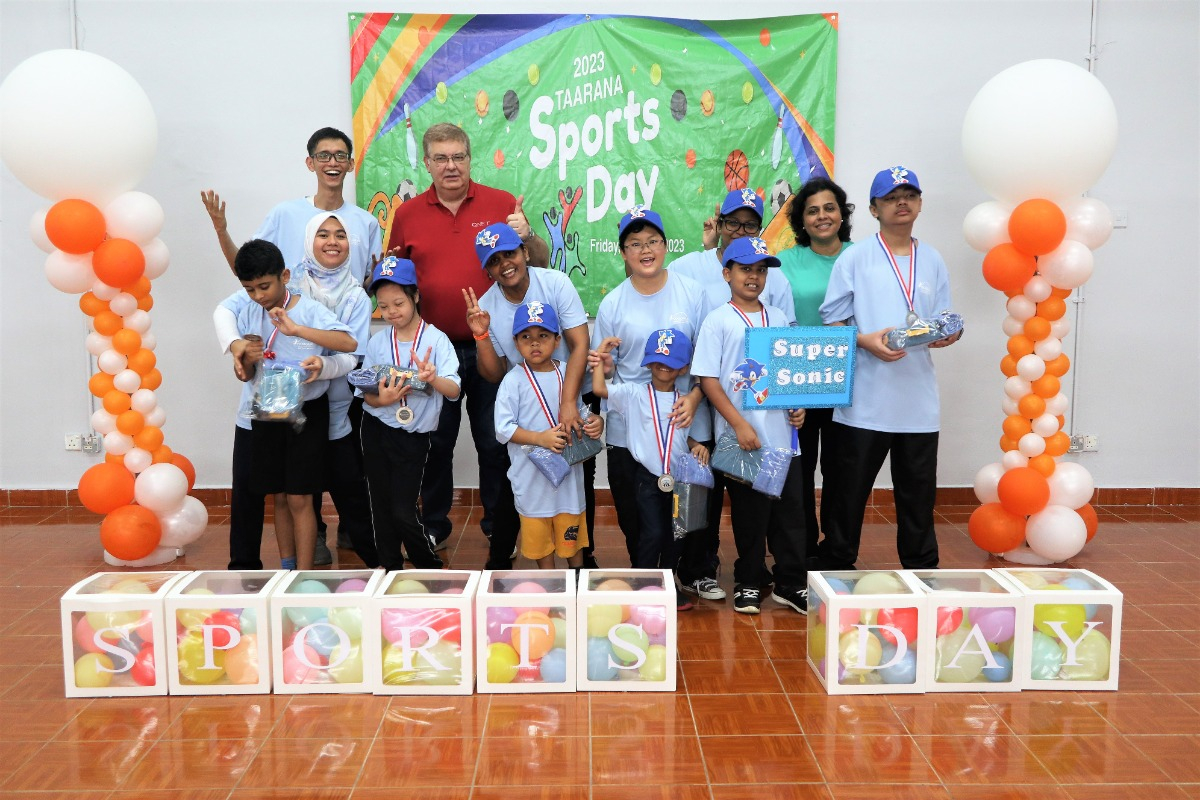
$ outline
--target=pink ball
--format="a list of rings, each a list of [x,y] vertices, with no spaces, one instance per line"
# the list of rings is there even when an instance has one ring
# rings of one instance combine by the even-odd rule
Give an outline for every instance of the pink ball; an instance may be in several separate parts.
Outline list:
[[[355,579],[349,579],[343,582],[336,588],[335,593],[340,593],[361,592],[365,590],[367,586],[367,582],[361,579],[353,578]]]
[[[323,660],[314,648],[306,644],[303,648],[307,664],[297,656],[293,647],[289,645],[284,649],[282,659],[282,667],[284,682],[288,684],[299,684],[320,682],[322,678],[322,670],[320,666],[312,667],[308,664],[323,665]]]
[[[631,606],[629,622],[641,626],[648,636],[654,636],[664,634],[666,627],[666,610],[664,606],[647,605],[643,606]]]

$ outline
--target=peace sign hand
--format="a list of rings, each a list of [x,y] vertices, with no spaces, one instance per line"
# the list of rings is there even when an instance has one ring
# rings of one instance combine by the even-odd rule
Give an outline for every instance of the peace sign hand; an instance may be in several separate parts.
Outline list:
[[[430,345],[427,349],[423,358],[417,358],[416,363],[418,368],[417,379],[426,383],[432,383],[438,376],[437,367],[430,359],[432,348]]]
[[[490,328],[490,314],[486,311],[481,309],[473,288],[469,287],[461,291],[467,308],[467,323],[474,337],[478,340],[487,335]]]

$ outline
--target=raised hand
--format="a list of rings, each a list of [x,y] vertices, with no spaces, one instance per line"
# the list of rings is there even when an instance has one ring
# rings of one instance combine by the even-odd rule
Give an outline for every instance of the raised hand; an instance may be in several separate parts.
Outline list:
[[[203,203],[213,225],[215,231],[219,234],[225,233],[227,230],[226,207],[225,203],[214,190],[202,190],[200,194]]]
[[[523,195],[517,197],[515,207],[512,213],[506,219],[507,224],[518,234],[522,241],[527,241],[532,233],[532,231],[523,210]]]
[[[417,379],[431,384],[438,376],[437,368],[430,358],[432,350],[431,345],[426,351],[423,358],[418,358],[415,362],[418,368],[417,375]]]
[[[719,244],[719,238],[718,223],[720,215],[720,207],[716,206],[713,215],[704,221],[702,227],[702,245],[704,249],[713,249]]]
[[[479,306],[473,287],[468,287],[462,291],[467,310],[467,323],[474,337],[479,340],[487,334],[490,328],[490,314]]]

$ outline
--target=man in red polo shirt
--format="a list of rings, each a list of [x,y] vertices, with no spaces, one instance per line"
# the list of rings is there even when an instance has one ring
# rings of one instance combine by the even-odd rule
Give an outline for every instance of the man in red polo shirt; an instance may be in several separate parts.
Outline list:
[[[391,223],[387,251],[415,262],[423,318],[450,337],[460,362],[459,374],[478,458],[481,502],[485,511],[480,526],[490,539],[493,527],[510,526],[513,542],[520,526],[507,473],[509,464],[506,448],[495,439],[494,408],[497,387],[477,373],[475,344],[466,319],[461,290],[472,286],[480,297],[490,286],[490,278],[480,266],[475,249],[475,236],[491,223],[507,222],[526,244],[531,264],[548,264],[549,250],[546,242],[533,233],[518,199],[508,192],[470,181],[471,152],[468,135],[456,125],[441,123],[428,128],[423,137],[424,163],[433,180],[430,189],[397,207]],[[438,429],[433,433],[421,491],[423,523],[442,547],[453,529],[448,517],[453,498],[453,453],[461,422],[462,402],[443,403]],[[488,560],[487,569],[511,569],[508,554],[494,555]]]

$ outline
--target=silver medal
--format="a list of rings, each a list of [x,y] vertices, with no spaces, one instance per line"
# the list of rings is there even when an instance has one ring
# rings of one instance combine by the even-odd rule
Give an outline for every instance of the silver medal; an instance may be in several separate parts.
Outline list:
[[[906,317],[906,321],[907,327],[912,327],[919,319],[919,317],[915,311],[909,311]]]
[[[659,476],[657,483],[659,489],[664,492],[669,492],[673,491],[675,484],[674,478],[668,474]]]
[[[395,416],[396,420],[401,426],[407,427],[412,424],[415,418],[415,413],[409,406],[402,406],[396,410]]]

